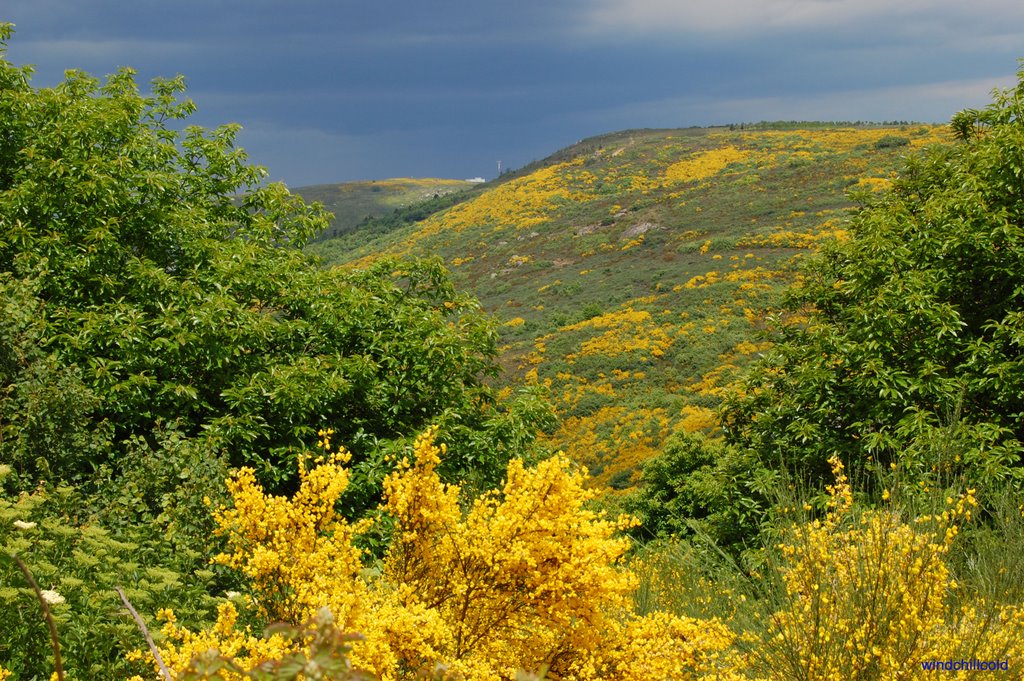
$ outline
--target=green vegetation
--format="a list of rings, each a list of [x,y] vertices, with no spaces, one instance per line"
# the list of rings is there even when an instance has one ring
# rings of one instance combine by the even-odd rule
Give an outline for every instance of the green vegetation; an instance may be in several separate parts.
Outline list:
[[[442,256],[458,285],[478,296],[484,309],[500,318],[502,384],[528,382],[547,387],[561,422],[548,441],[588,468],[600,483],[624,490],[636,483],[641,463],[656,454],[675,431],[717,433],[716,409],[738,370],[767,347],[759,337],[770,313],[782,305],[782,290],[795,279],[799,258],[828,240],[845,238],[849,211],[856,203],[847,193],[883,190],[907,154],[948,139],[948,129],[935,127],[835,126],[820,124],[797,129],[785,124],[756,130],[701,129],[624,131],[585,140],[523,170],[508,174],[449,209],[398,229],[362,230],[309,247],[328,263],[360,268],[382,254]],[[906,146],[892,144],[893,137],[908,140]]]
[[[478,185],[471,181],[427,178],[397,178],[397,179],[351,182],[339,184],[317,185],[294,188],[292,192],[310,203],[320,203],[331,215],[326,227],[313,241],[338,238],[355,231],[370,229],[376,231],[423,219],[430,214],[464,199],[465,193]]]
[[[317,426],[336,426],[359,457],[377,467],[390,446],[441,418],[468,440],[517,430],[502,421],[511,414],[480,380],[494,369],[495,329],[470,298],[455,292],[444,271],[434,262],[385,262],[359,273],[323,270],[299,249],[328,219],[319,206],[309,207],[279,184],[259,185],[263,170],[249,166],[233,142],[236,126],[209,132],[189,126],[181,136],[170,127],[190,115],[192,104],[176,100],[182,81],[157,81],[152,98],[138,95],[130,70],[113,75],[104,86],[75,71],[58,88],[33,90],[24,71],[5,66],[5,122],[9,133],[2,163],[6,177],[0,200],[5,229],[0,248],[5,307],[4,414],[32,414],[27,419],[4,418],[2,450],[23,490],[55,475],[67,482],[119,478],[139,456],[128,449],[161,450],[156,433],[171,430],[212,456],[256,467],[265,481],[281,485],[293,472],[296,454],[313,441]]]
[[[789,308],[808,312],[805,320],[779,327],[773,348],[732,395],[722,418],[729,442],[757,453],[764,465],[820,480],[827,474],[827,458],[838,454],[853,471],[862,471],[867,461],[906,468],[920,475],[937,470],[985,490],[1020,484],[1024,410],[1020,378],[1024,367],[1020,344],[1024,310],[1020,282],[1024,252],[1023,202],[1018,187],[1021,177],[1020,91],[1003,92],[987,110],[958,119],[959,142],[912,158],[888,192],[866,200],[851,222],[851,240],[828,246],[807,264],[802,284],[789,294]]]
[[[966,111],[953,120],[958,140],[910,158],[887,192],[860,195],[861,205],[849,222],[849,239],[828,243],[804,263],[799,282],[788,290],[783,311],[771,320],[768,348],[723,393],[721,443],[679,434],[668,441],[663,452],[644,467],[642,488],[627,504],[647,520],[648,532],[660,536],[703,534],[732,549],[757,548],[778,526],[772,515],[778,489],[797,483],[814,495],[831,479],[829,459],[839,456],[869,503],[889,493],[881,473],[897,472],[908,497],[953,485],[975,489],[984,513],[1021,490],[1022,407],[1020,346],[1022,239],[1019,155],[1024,143],[1020,130],[1022,87],[1001,93],[984,112]]]

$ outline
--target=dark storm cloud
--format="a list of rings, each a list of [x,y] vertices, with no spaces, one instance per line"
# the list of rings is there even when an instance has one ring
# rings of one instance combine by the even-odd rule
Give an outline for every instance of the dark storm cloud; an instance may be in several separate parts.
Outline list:
[[[138,70],[140,80],[185,73],[199,110],[195,123],[212,126],[233,120],[245,126],[241,138],[252,158],[292,185],[398,175],[491,176],[499,158],[506,167],[520,165],[583,137],[619,128],[684,126],[780,118],[945,120],[960,107],[983,105],[992,86],[1010,84],[1024,24],[1024,6],[1002,0],[977,0],[969,6],[942,0],[703,0],[518,0],[514,2],[421,1],[233,0],[137,1],[7,0],[4,18],[19,25],[7,56],[12,62],[37,64],[37,85],[54,85],[65,68],[77,67],[101,76],[127,64]]]

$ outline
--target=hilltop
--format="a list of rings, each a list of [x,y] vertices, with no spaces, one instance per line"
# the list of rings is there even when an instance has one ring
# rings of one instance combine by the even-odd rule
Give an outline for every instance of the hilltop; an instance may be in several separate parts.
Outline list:
[[[476,186],[474,181],[433,178],[394,178],[383,180],[371,180],[304,186],[291,190],[308,202],[320,202],[334,216],[329,227],[319,238],[337,237],[356,230],[370,220],[398,212],[411,206],[436,202],[438,207],[451,205],[455,196]]]
[[[884,189],[907,154],[947,138],[947,128],[928,125],[833,127],[822,123],[759,129],[701,128],[623,131],[587,139],[476,190],[470,198],[415,223],[352,231],[345,239],[330,239],[311,247],[330,264],[361,267],[384,255],[438,255],[464,287],[502,322],[502,363],[508,379],[545,384],[561,418],[549,442],[586,465],[599,482],[622,488],[633,484],[638,464],[653,455],[672,431],[716,431],[715,406],[734,371],[763,349],[759,336],[784,287],[794,280],[794,262],[823,239],[844,239],[844,224],[856,193]]]

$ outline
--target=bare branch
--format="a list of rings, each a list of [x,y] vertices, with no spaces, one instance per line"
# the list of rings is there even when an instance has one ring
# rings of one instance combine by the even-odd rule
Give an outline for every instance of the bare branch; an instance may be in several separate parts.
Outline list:
[[[58,681],[64,681],[64,675],[58,637],[55,623],[50,612],[49,606],[26,564],[16,554],[9,554],[10,556],[17,565],[33,589],[38,600],[42,607],[44,617],[48,625],[50,633],[52,647],[54,652],[55,666],[55,671]]]
[[[149,631],[141,617],[131,604],[123,590],[120,586],[116,586],[115,589],[120,597],[124,605],[134,619],[138,627],[143,634],[150,650],[159,667],[162,674],[166,681],[174,681],[161,656]]]

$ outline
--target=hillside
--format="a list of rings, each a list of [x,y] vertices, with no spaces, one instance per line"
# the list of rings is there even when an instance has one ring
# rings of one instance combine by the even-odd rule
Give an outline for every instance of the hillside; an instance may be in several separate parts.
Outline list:
[[[335,216],[321,238],[337,237],[355,230],[368,219],[384,216],[416,204],[453,195],[474,187],[477,183],[461,180],[430,178],[396,178],[385,180],[372,180],[307,186],[295,188],[293,192],[308,202],[319,202]]]
[[[729,129],[633,130],[587,139],[502,180],[471,199],[420,222],[384,233],[353,234],[343,241],[328,240],[313,247],[330,264],[361,266],[384,254],[440,256],[461,285],[502,321],[502,363],[507,376],[547,385],[560,417],[560,426],[550,437],[551,444],[585,464],[600,483],[622,488],[634,482],[638,463],[652,456],[669,434],[677,430],[714,432],[716,425],[714,410],[733,371],[761,349],[758,337],[784,286],[793,280],[793,263],[822,239],[842,238],[852,193],[883,189],[907,153],[948,138],[946,127],[835,127],[809,124],[800,129]]]

